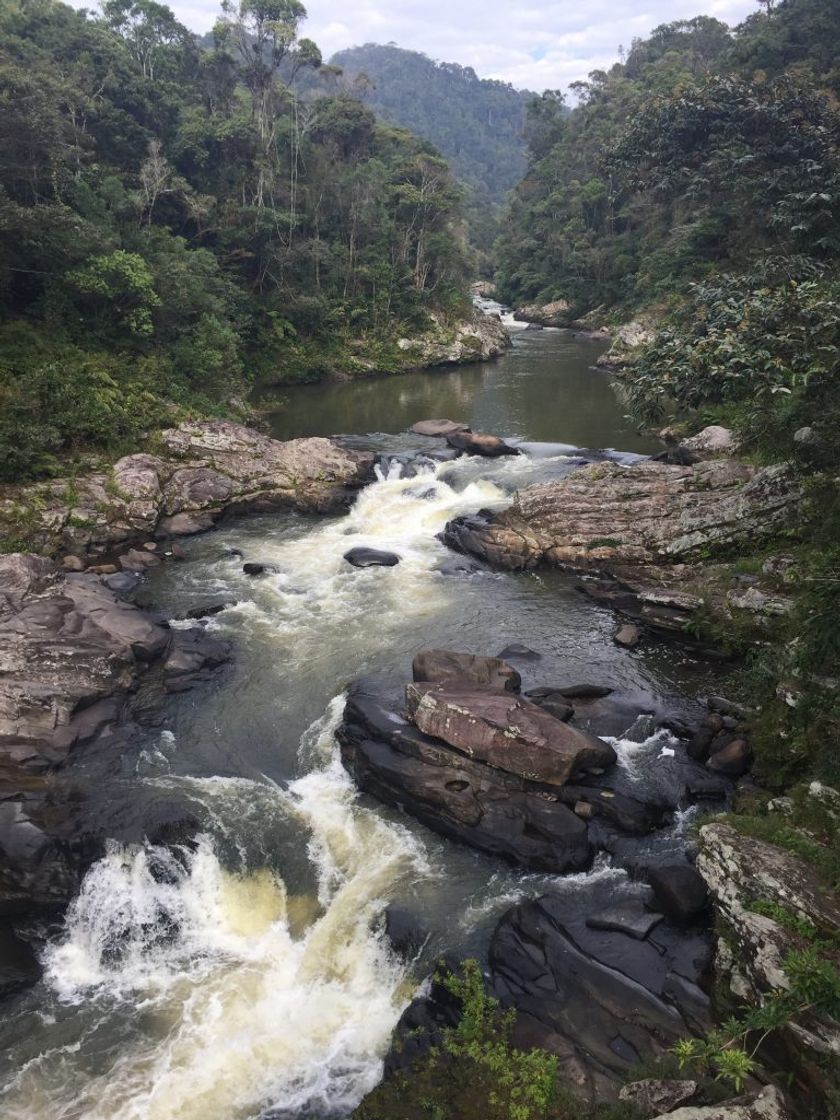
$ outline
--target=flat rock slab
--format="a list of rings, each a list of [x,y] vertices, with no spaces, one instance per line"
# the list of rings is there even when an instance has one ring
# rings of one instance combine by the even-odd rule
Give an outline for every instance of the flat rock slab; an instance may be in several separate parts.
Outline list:
[[[629,899],[597,912],[587,917],[586,924],[591,929],[619,932],[642,941],[663,919],[664,915],[649,911],[641,900]]]
[[[492,692],[455,686],[414,683],[406,687],[406,699],[409,716],[420,730],[441,740],[472,758],[528,780],[561,787],[577,772],[608,767],[616,761],[615,750],[600,739],[570,727],[529,701],[506,692]]]
[[[418,653],[413,660],[413,680],[419,683],[433,683],[456,682],[472,686],[517,692],[521,685],[521,676],[516,670],[501,659],[445,650],[425,650]]]
[[[400,557],[395,553],[363,547],[356,547],[344,554],[344,558],[348,563],[357,568],[382,567],[393,567],[400,563]]]
[[[469,431],[469,426],[463,423],[445,419],[431,419],[417,422],[411,426],[409,430],[416,434],[433,437],[445,437],[458,432]]]

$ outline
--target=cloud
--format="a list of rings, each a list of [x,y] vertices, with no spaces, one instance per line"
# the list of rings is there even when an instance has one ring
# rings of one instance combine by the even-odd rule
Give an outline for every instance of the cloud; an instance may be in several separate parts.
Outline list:
[[[394,42],[402,47],[421,51],[433,58],[472,66],[480,76],[497,78],[527,89],[565,88],[570,82],[585,78],[592,69],[607,69],[617,59],[620,45],[628,49],[634,38],[644,37],[657,25],[706,13],[734,26],[757,8],[756,0],[648,0],[641,5],[635,0],[588,0],[587,4],[518,2],[514,0],[367,0],[305,0],[309,15],[303,32],[318,43],[326,58],[340,49],[369,42]],[[211,29],[220,9],[215,0],[170,0],[170,6],[185,24],[199,33]],[[72,0],[78,6],[91,6],[90,0]]]

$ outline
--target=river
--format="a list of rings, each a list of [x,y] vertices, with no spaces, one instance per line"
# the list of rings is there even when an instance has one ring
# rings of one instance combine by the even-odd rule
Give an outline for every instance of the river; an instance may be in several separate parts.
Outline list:
[[[405,456],[439,445],[404,431],[416,419],[444,415],[525,443],[527,454],[514,458],[439,463],[410,478],[393,462],[344,515],[326,518],[279,512],[226,522],[218,531],[186,541],[189,562],[156,568],[137,595],[174,618],[209,597],[236,603],[205,624],[234,644],[234,662],[190,693],[171,699],[140,750],[126,758],[82,753],[72,764],[80,814],[113,838],[106,856],[89,871],[80,896],[43,944],[44,980],[6,1006],[0,1033],[0,1114],[7,1120],[242,1120],[345,1116],[378,1080],[391,1029],[436,952],[482,956],[493,924],[512,901],[553,888],[576,898],[634,892],[628,877],[602,856],[591,873],[565,878],[524,874],[438,837],[406,817],[358,795],[338,760],[333,736],[347,682],[363,672],[403,681],[419,648],[442,647],[494,654],[510,642],[524,642],[542,658],[518,665],[528,686],[584,681],[611,685],[633,711],[687,710],[706,679],[706,669],[672,649],[621,650],[611,641],[616,619],[577,593],[574,578],[556,573],[451,575],[439,570],[449,555],[436,536],[453,515],[508,505],[517,486],[568,472],[573,447],[609,447],[637,455],[653,449],[627,422],[605,374],[591,368],[600,346],[560,331],[516,331],[513,351],[495,363],[380,380],[291,389],[272,421],[276,437],[345,433],[352,445]],[[665,732],[651,738],[639,721],[616,741],[626,783],[669,783]],[[392,900],[410,905],[428,936],[418,960],[406,963],[392,954],[382,931],[382,911]],[[141,841],[145,822],[169,808],[199,821],[198,847],[174,853]],[[356,570],[341,559],[352,544],[394,549],[403,558],[397,568]],[[267,577],[250,580],[234,550],[277,569]],[[681,845],[683,819],[656,843]]]

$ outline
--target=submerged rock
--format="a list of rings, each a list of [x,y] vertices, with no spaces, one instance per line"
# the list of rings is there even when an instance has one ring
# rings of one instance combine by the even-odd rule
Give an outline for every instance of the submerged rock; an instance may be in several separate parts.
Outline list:
[[[599,739],[570,727],[526,699],[516,697],[507,692],[490,692],[461,687],[456,684],[410,684],[406,690],[407,709],[412,720],[420,730],[441,740],[478,761],[530,780],[553,786],[563,786],[574,774],[593,769],[604,769],[617,761],[614,749]]]
[[[518,692],[521,685],[521,677],[516,670],[501,659],[445,650],[423,650],[414,657],[412,668],[414,682],[444,683],[457,682],[483,688],[497,689]]]

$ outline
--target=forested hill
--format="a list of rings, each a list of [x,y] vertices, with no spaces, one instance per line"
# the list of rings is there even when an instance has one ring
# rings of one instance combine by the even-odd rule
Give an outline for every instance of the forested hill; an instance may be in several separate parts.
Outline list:
[[[518,90],[505,82],[479,78],[472,68],[448,62],[436,62],[424,54],[390,45],[368,44],[337,52],[330,61],[350,78],[363,75],[367,78],[357,85],[358,94],[381,118],[400,125],[432,142],[450,161],[459,179],[497,202],[518,182],[525,170],[525,126],[527,106],[534,94]]]
[[[317,45],[300,34],[305,10],[298,2],[226,5],[209,51],[163,5],[146,0],[104,0],[100,17],[48,0],[0,0],[0,481],[53,470],[56,454],[128,442],[190,410],[210,412],[266,374],[278,379],[334,369],[385,367],[400,335],[416,333],[429,323],[428,312],[456,311],[467,302],[460,191],[445,162],[429,143],[379,121],[370,108],[329,82],[322,96],[300,96],[300,82],[322,64]]]

